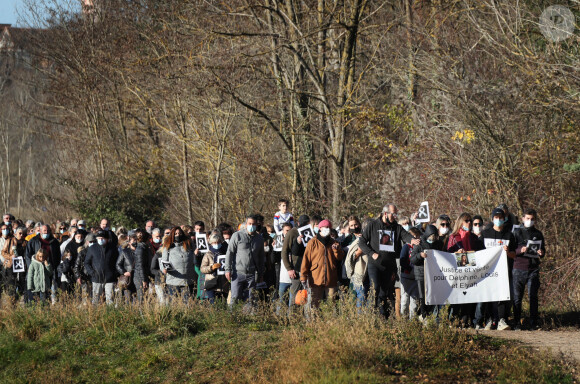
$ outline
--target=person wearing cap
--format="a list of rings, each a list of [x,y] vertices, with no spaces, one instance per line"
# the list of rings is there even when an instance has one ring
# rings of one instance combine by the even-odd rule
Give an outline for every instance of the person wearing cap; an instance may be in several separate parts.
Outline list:
[[[308,242],[304,254],[301,267],[300,279],[301,283],[304,287],[308,285],[311,292],[311,306],[318,309],[320,301],[325,297],[333,301],[337,292],[338,272],[345,255],[343,250],[339,243],[330,237],[330,231],[332,226],[329,220],[323,220],[318,223],[319,230],[315,237]]]
[[[517,245],[513,233],[505,226],[506,220],[506,215],[502,208],[495,208],[491,215],[493,227],[484,229],[480,239],[482,247],[486,249],[485,244],[491,242],[488,240],[494,240],[494,244],[501,244],[508,257],[508,269],[509,277],[510,297],[513,297],[513,289],[512,274],[514,258],[515,258]],[[485,329],[509,330],[510,328],[506,320],[509,314],[511,301],[492,302],[487,304],[488,313],[491,317],[486,324]],[[476,326],[480,325],[481,317],[481,313],[476,313]]]
[[[395,204],[389,203],[383,207],[382,213],[379,218],[370,222],[363,231],[361,239],[359,241],[359,246],[363,253],[368,256],[368,273],[371,286],[371,292],[374,288],[375,296],[374,306],[379,308],[380,313],[386,318],[389,316],[391,307],[395,306],[395,292],[394,288],[397,272],[397,265],[396,260],[400,255],[402,249],[403,243],[409,243],[413,245],[418,245],[420,240],[416,239],[397,222],[397,216],[398,210]],[[386,233],[391,232],[391,241],[394,251],[380,250],[380,243]]]
[[[281,254],[281,261],[284,266],[284,268],[287,272],[291,282],[290,291],[290,305],[294,305],[294,298],[301,286],[299,277],[301,265],[305,247],[298,243],[298,239],[301,237],[298,231],[299,228],[309,224],[310,220],[309,215],[301,215],[298,219],[298,226],[291,229],[286,233],[282,247]]]
[[[92,246],[88,249],[84,263],[87,274],[91,277],[92,287],[92,303],[97,305],[104,293],[107,305],[113,304],[113,294],[114,284],[117,278],[116,263],[119,254],[117,246],[109,239],[110,231],[101,230],[96,235],[97,244]]]
[[[86,221],[81,219],[80,221],[79,219],[76,225],[78,229],[82,229],[86,231],[87,229]],[[71,226],[73,225],[71,220]]]
[[[256,298],[256,284],[264,281],[265,262],[264,241],[263,237],[257,232],[256,218],[255,214],[247,217],[244,230],[238,231],[234,233],[228,245],[225,260],[225,276],[231,283],[231,305],[239,301],[244,301],[248,300],[249,305],[253,305]],[[258,281],[256,283],[256,273]]]

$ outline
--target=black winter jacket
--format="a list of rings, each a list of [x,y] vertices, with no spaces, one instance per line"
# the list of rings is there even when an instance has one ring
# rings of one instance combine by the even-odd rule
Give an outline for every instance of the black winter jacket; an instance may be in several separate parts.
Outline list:
[[[117,273],[115,265],[118,258],[118,249],[110,243],[108,243],[104,246],[96,244],[88,248],[86,257],[84,263],[87,274],[90,276],[93,283],[111,283],[116,282],[117,277]]]
[[[425,258],[421,257],[421,253],[425,251],[430,249],[442,251],[445,249],[443,242],[439,239],[430,244],[426,240],[433,234],[437,234],[438,232],[437,228],[433,225],[429,225],[426,229],[424,234],[421,236],[421,240],[420,244],[413,247],[410,258],[410,262],[414,265],[414,274],[416,280],[424,281],[424,262]]]

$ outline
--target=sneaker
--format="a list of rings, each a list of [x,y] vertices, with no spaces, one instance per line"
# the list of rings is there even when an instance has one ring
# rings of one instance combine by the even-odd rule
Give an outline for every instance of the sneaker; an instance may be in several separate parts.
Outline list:
[[[497,326],[497,330],[501,331],[506,330],[510,330],[511,328],[502,317],[499,322]]]
[[[484,330],[491,330],[493,325],[493,323],[490,319],[486,324]]]
[[[482,328],[478,323],[475,327],[476,332],[477,330],[481,330]]]

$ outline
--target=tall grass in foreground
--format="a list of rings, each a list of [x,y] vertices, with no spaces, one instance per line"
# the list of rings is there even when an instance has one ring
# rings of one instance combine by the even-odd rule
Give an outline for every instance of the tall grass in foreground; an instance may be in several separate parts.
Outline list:
[[[163,307],[147,300],[142,306],[83,306],[73,299],[63,299],[53,306],[20,307],[3,304],[0,314],[0,355],[2,359],[0,382],[219,382],[263,382],[284,383],[319,382],[324,383],[433,381],[438,382],[574,382],[573,370],[578,368],[562,356],[555,357],[505,342],[456,330],[443,320],[439,325],[432,319],[426,327],[416,321],[384,321],[370,308],[357,309],[351,298],[344,298],[333,304],[326,304],[306,321],[301,313],[275,315],[274,304],[262,304],[249,314],[240,306],[229,311],[222,302],[212,306],[205,302],[194,301],[185,306],[179,301]]]

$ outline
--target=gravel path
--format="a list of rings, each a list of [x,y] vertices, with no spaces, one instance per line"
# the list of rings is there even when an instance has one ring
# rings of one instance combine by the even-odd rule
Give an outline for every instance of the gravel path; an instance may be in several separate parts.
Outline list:
[[[550,349],[554,352],[562,352],[566,355],[572,356],[576,361],[580,363],[580,330],[576,331],[543,331],[540,330],[536,331],[476,331],[487,336],[517,340],[527,345],[541,349]]]

